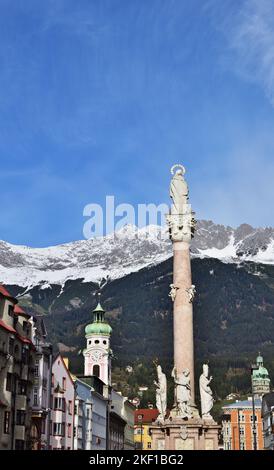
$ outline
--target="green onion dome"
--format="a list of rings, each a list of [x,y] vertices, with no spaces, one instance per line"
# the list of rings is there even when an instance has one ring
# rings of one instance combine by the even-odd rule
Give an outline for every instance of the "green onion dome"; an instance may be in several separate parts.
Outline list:
[[[99,302],[97,306],[93,311],[93,322],[89,324],[85,327],[85,334],[89,336],[90,335],[105,335],[110,336],[112,329],[111,327],[105,319],[105,312]]]

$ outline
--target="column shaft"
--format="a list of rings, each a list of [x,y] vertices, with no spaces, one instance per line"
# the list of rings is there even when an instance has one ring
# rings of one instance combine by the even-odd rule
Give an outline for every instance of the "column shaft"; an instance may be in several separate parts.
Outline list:
[[[187,290],[192,284],[190,252],[190,247],[189,242],[183,241],[173,241],[173,252],[174,258],[173,281],[174,285],[178,288],[174,304],[174,317],[173,321],[174,329],[174,364],[178,372],[181,373],[184,369],[188,368],[190,372],[190,379],[192,403],[195,403],[194,380],[194,352],[193,329],[193,307],[192,302],[189,301],[189,296]]]

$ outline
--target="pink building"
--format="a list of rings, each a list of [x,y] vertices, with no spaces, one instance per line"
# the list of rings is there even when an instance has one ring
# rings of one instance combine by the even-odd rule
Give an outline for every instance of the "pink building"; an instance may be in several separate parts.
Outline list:
[[[50,422],[50,449],[55,450],[73,450],[74,411],[75,395],[75,388],[65,361],[59,354],[53,362],[52,371],[51,421]]]

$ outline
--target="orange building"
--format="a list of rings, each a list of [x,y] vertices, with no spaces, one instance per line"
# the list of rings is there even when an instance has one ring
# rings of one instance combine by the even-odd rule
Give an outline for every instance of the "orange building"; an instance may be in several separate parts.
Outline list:
[[[262,400],[257,398],[255,401],[255,428],[253,428],[253,413],[252,398],[249,398],[244,401],[236,401],[236,402],[223,407],[224,414],[222,420],[222,427],[224,446],[224,450],[254,450],[254,442],[257,450],[263,450],[264,446],[263,437],[263,430],[261,414]]]
[[[134,436],[135,448],[138,450],[152,450],[152,442],[150,434],[149,429],[151,425],[157,418],[160,412],[156,409],[150,408],[145,409],[139,409],[135,410],[135,417]]]

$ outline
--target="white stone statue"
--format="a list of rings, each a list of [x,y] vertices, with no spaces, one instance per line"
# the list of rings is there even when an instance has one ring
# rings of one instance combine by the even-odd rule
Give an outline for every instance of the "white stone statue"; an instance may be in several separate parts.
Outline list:
[[[189,194],[188,185],[184,178],[185,168],[180,164],[176,164],[171,169],[172,178],[170,185],[170,196],[173,202],[170,212],[166,217],[167,222],[171,238],[174,241],[190,241],[194,234],[195,228],[194,212],[192,212],[191,206],[188,202]]]
[[[182,418],[188,418],[188,419],[192,417],[192,411],[190,405],[191,397],[190,376],[190,372],[188,369],[184,369],[181,374],[178,374],[175,366],[172,371],[171,375],[174,379],[175,387],[175,405],[178,411],[178,415]]]
[[[156,386],[156,406],[159,412],[158,420],[163,421],[165,417],[166,413],[167,399],[167,381],[166,376],[162,371],[161,365],[157,365],[157,370],[158,382],[154,381],[154,383]]]
[[[201,406],[201,410],[202,418],[207,419],[213,419],[211,415],[210,414],[211,408],[212,410],[214,400],[213,399],[213,394],[211,389],[209,386],[212,380],[212,376],[209,377],[209,368],[207,364],[203,364],[203,372],[200,378],[199,382],[200,388]]]
[[[173,284],[170,284],[170,285],[171,290],[170,288],[169,298],[170,296],[173,302],[174,302],[176,297],[177,291],[179,288]]]
[[[171,172],[173,176],[171,181],[170,188],[170,197],[172,198],[174,207],[174,211],[172,210],[173,213],[178,214],[183,214],[185,205],[187,204],[188,198],[189,193],[188,186],[184,178],[185,170],[183,166],[179,164],[177,164],[172,167]],[[174,170],[177,166],[178,168],[177,170],[174,175]]]
[[[196,288],[195,285],[192,284],[190,288],[186,289],[188,294],[190,304],[191,303],[193,303],[195,296],[196,292]]]

